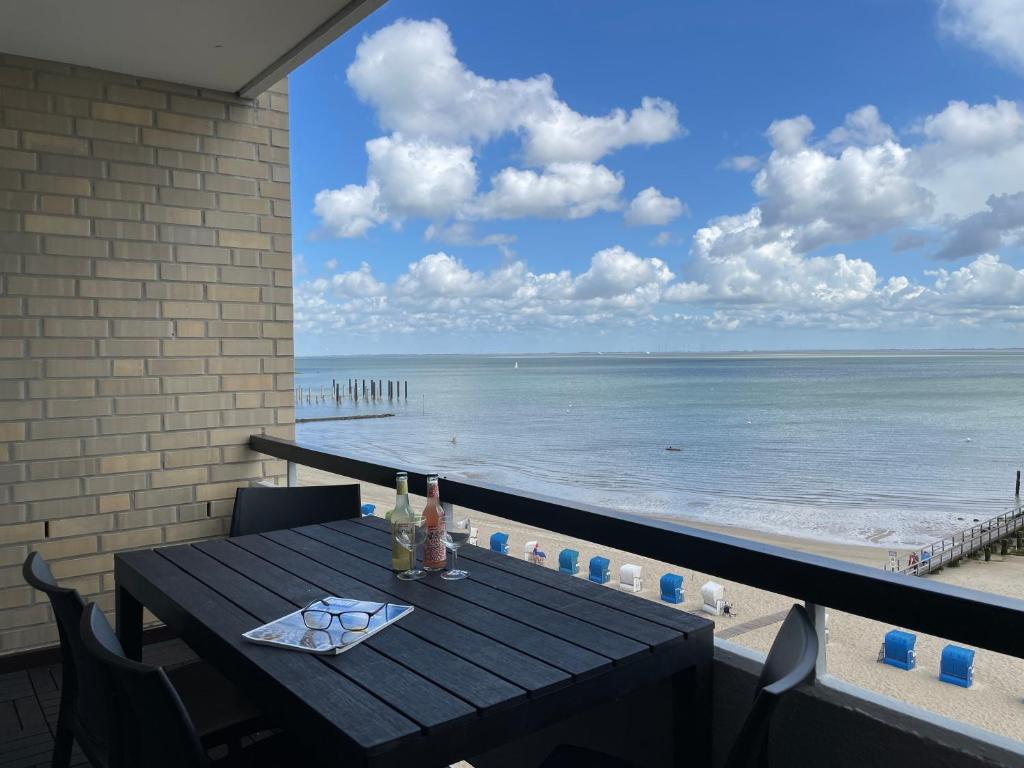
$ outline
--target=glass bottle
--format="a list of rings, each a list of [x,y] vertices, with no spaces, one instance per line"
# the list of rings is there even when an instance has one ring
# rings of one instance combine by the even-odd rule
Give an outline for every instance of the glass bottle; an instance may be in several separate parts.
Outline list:
[[[409,503],[408,484],[408,477],[406,472],[397,472],[396,477],[396,495],[395,508],[388,514],[391,527],[392,569],[396,573],[412,570],[415,558],[415,552],[408,549],[399,542],[398,535],[403,526],[414,526],[414,517]]]
[[[427,501],[423,512],[426,528],[426,537],[423,550],[423,569],[429,571],[438,571],[446,568],[447,553],[444,540],[445,532],[445,513],[440,503],[438,479],[438,475],[429,475],[427,481]]]

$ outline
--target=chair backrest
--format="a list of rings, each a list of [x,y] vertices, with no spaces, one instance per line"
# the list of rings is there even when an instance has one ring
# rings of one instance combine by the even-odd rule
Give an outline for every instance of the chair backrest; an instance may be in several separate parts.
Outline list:
[[[209,760],[201,744],[192,722],[177,692],[161,668],[128,660],[109,623],[95,604],[89,604],[82,614],[80,629],[84,649],[95,662],[101,674],[100,685],[111,722],[117,724],[110,732],[111,755],[117,758],[112,763],[119,768],[142,766],[149,768],[209,768]]]
[[[782,695],[801,685],[814,680],[818,649],[818,640],[815,628],[805,608],[800,605],[793,605],[776,636],[765,662],[758,683],[752,708],[730,752],[725,768],[760,768],[767,765],[767,751],[771,718]]]
[[[360,487],[357,483],[350,485],[291,487],[245,487],[237,489],[229,536],[233,537],[357,517],[361,517]]]
[[[490,550],[504,554],[507,554],[508,548],[507,542],[508,540],[508,534],[501,532],[494,532],[490,538]]]
[[[62,707],[67,706],[74,719],[72,725],[82,747],[92,762],[101,764],[107,761],[107,742],[109,727],[103,698],[99,690],[98,671],[83,647],[79,628],[85,602],[76,590],[58,585],[46,560],[37,552],[32,552],[24,562],[22,571],[25,581],[31,586],[47,595],[54,613],[58,629],[63,669],[62,684]]]

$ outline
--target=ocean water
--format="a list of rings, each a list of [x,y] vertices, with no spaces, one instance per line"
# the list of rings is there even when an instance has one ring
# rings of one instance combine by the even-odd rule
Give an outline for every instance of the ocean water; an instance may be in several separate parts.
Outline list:
[[[392,418],[298,424],[298,440],[395,464],[473,478],[641,514],[718,523],[845,542],[918,545],[946,535],[974,519],[997,515],[1013,504],[1014,473],[1024,462],[1024,352],[998,352],[699,355],[594,354],[518,356],[376,356],[296,359],[296,386],[329,389],[332,379],[397,379],[409,382],[409,396],[390,402],[301,405],[297,418],[391,412]]]

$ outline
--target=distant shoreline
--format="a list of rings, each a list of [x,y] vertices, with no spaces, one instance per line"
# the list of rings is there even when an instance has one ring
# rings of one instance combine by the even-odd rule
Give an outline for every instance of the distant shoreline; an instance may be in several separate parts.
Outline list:
[[[696,351],[668,351],[648,352],[643,350],[532,352],[503,352],[373,353],[351,353],[304,355],[295,355],[295,360],[306,360],[352,358],[434,358],[453,357],[476,358],[483,357],[506,358],[605,357],[715,358],[720,359],[736,358],[741,359],[764,357],[865,357],[909,356],[913,357],[1000,354],[1024,354],[1024,347],[998,347],[994,348],[886,348],[812,349],[738,350]]]

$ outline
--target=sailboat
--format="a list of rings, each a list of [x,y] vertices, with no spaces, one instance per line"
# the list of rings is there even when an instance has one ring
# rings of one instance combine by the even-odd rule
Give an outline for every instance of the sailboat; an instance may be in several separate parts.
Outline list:
[[[514,365],[514,369],[518,369],[518,361],[515,361]]]

